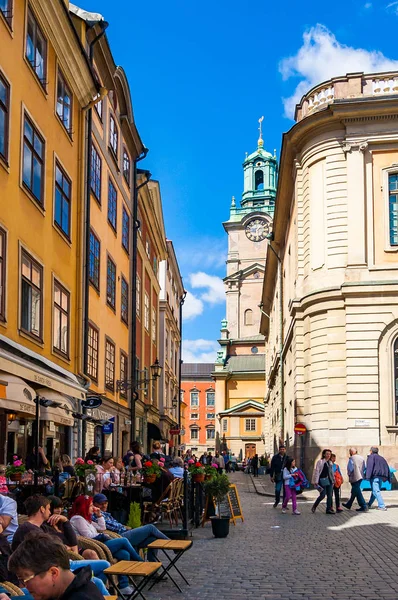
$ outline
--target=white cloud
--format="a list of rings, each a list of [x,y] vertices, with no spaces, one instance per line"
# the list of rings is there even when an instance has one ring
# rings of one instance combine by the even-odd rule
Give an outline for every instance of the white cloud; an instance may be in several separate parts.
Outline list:
[[[204,305],[202,301],[191,293],[192,292],[187,291],[186,297],[183,306],[183,320],[188,320],[193,319],[202,314],[204,309]]]
[[[189,274],[190,285],[194,289],[206,289],[208,290],[200,295],[201,300],[210,304],[216,304],[225,302],[225,293],[224,284],[221,278],[202,272],[198,272]]]
[[[195,340],[183,340],[182,345],[182,357],[184,362],[189,363],[194,363],[215,362],[217,350],[220,348],[218,343],[212,340],[199,339]]]
[[[398,69],[398,61],[387,58],[379,51],[356,48],[342,44],[337,40],[334,34],[321,24],[317,24],[303,34],[303,44],[295,55],[284,59],[280,63],[279,68],[284,80],[297,76],[301,79],[291,97],[283,99],[286,117],[293,118],[295,106],[304,94],[314,86],[335,76],[345,75],[346,73],[362,71],[366,73],[394,70]],[[390,7],[397,3],[392,3]]]
[[[390,3],[386,6],[387,10],[392,9],[398,17],[398,1],[395,1]]]
[[[371,9],[372,8],[372,4],[371,2],[367,2],[364,4],[364,8],[367,10]]]
[[[181,269],[186,272],[188,267],[191,270],[196,268],[209,269],[217,269],[225,266],[226,257],[227,253],[226,248],[226,238],[214,238],[205,236],[200,238],[196,237],[190,240],[188,244],[177,244],[177,253]]]

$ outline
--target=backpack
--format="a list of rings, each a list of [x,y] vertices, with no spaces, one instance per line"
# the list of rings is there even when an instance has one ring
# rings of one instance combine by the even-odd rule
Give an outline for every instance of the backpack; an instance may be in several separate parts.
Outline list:
[[[337,467],[335,472],[334,475],[335,479],[334,486],[336,488],[340,488],[343,482],[343,479],[339,469],[339,467]]]

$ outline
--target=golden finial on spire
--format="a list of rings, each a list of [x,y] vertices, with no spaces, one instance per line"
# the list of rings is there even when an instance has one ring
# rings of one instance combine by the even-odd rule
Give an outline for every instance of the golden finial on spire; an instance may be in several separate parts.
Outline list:
[[[263,116],[258,120],[259,124],[259,132],[258,147],[263,147],[262,130],[262,123],[264,119],[264,116]]]

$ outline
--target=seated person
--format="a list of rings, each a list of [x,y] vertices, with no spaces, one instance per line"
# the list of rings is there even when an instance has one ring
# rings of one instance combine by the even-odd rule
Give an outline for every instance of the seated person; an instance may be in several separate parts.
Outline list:
[[[94,496],[93,501],[94,507],[99,508],[104,519],[107,530],[115,532],[128,540],[135,549],[140,549],[147,548],[149,544],[157,539],[169,540],[170,539],[153,525],[147,525],[133,529],[130,529],[120,523],[108,512],[106,512],[108,507],[108,498],[103,494],[99,493]],[[149,562],[157,562],[157,551],[149,549],[147,557]],[[93,522],[97,522],[97,515],[93,514]]]
[[[184,463],[181,457],[175,457],[171,468],[169,468],[169,472],[176,478],[183,478],[184,474]]]
[[[151,494],[152,502],[156,503],[158,501],[174,478],[174,476],[164,465],[163,461],[157,461],[157,459],[152,459],[152,462],[158,464],[161,470],[160,476],[156,478],[155,482],[149,486],[151,490]]]
[[[70,570],[69,558],[65,546],[55,537],[39,531],[39,532],[29,534],[13,553],[9,560],[9,568],[18,578],[21,586],[25,587],[34,599],[47,600],[67,600],[71,599],[78,600],[103,600],[103,595],[91,580],[91,567],[83,566],[74,572]]]
[[[38,472],[43,473],[48,470],[51,470],[51,467],[42,447],[40,445],[38,448]],[[32,453],[27,456],[25,462],[27,470],[36,471],[37,459],[36,447],[34,447]]]
[[[73,551],[77,553],[77,537],[70,523],[66,517],[62,515],[51,515],[50,499],[40,495],[34,495],[27,498],[24,503],[24,507],[28,516],[27,520],[19,526],[13,537],[12,544],[12,550],[14,551],[30,531],[35,531],[39,528],[46,533],[56,537],[66,546]]]
[[[8,542],[12,544],[13,537],[18,527],[17,507],[17,503],[11,498],[0,493],[0,526],[2,527],[4,535],[6,535]]]
[[[0,465],[0,493],[3,494],[8,494],[9,492],[7,484],[7,479],[5,475],[6,469],[5,465]]]

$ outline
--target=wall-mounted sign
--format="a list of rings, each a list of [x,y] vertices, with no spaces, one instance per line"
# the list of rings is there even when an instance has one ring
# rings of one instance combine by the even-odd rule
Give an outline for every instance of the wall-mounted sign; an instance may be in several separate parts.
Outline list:
[[[370,420],[360,419],[356,419],[355,422],[355,427],[370,427],[371,423],[370,424]]]

